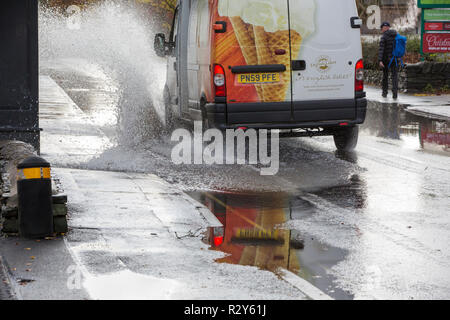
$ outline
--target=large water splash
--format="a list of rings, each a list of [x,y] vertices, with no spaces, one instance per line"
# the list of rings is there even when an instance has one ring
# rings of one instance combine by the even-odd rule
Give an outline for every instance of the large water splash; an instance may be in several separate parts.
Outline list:
[[[40,60],[49,63],[63,59],[81,59],[88,63],[100,66],[104,73],[117,83],[118,99],[116,110],[110,110],[119,114],[118,139],[119,143],[130,145],[137,145],[154,137],[161,130],[162,108],[162,94],[165,78],[165,67],[162,60],[154,54],[153,45],[153,25],[148,15],[144,15],[129,3],[109,1],[88,8],[77,13],[76,20],[60,12],[42,7],[40,9]]]

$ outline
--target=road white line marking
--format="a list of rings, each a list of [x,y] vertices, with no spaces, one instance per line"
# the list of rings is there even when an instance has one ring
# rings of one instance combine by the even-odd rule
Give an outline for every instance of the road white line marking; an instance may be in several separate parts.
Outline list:
[[[290,271],[283,268],[279,268],[277,273],[281,275],[282,279],[298,289],[308,297],[313,300],[335,300],[329,296],[319,289],[307,281],[300,277]]]

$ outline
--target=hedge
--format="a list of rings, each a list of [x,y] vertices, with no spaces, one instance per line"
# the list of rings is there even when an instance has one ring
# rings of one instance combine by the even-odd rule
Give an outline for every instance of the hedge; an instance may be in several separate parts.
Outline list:
[[[379,42],[377,41],[372,42],[366,41],[362,41],[363,56],[364,60],[364,64],[366,69],[375,70],[379,70],[378,60],[378,56]],[[408,64],[416,63],[420,61],[420,36],[408,36],[408,38],[406,50],[406,54],[404,58],[404,62]],[[423,58],[427,61],[448,62],[449,60],[448,55],[444,54],[425,54]]]

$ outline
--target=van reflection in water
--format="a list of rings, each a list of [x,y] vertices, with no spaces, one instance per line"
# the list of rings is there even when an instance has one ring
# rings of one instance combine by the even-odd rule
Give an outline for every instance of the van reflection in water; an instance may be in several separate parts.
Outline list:
[[[288,207],[288,198],[283,194],[269,194],[264,196],[258,195],[205,194],[204,203],[216,216],[225,227],[224,241],[219,250],[230,254],[217,262],[256,266],[262,269],[273,271],[280,267],[295,271],[299,270],[298,260],[295,256],[295,252],[291,252],[291,244],[298,249],[303,249],[303,243],[301,239],[291,239],[291,232],[278,228],[289,219],[288,213],[284,208]],[[262,197],[266,203],[260,203]]]
[[[305,214],[312,214],[314,209],[312,205],[303,200],[285,193],[206,193],[199,192],[190,195],[207,206],[224,226],[224,234],[217,237],[208,235],[207,239],[211,249],[227,253],[225,257],[217,260],[217,262],[249,266],[253,266],[276,273],[279,268],[287,269],[303,278],[333,297],[340,299],[351,299],[352,296],[334,285],[335,278],[327,272],[331,267],[344,259],[347,254],[345,250],[329,246],[321,243],[309,236],[294,230],[283,228],[284,224],[292,219],[296,219]],[[216,241],[219,237],[220,241]]]
[[[420,142],[421,148],[427,151],[441,153],[450,154],[450,130],[448,122],[440,122],[434,121],[420,124]]]

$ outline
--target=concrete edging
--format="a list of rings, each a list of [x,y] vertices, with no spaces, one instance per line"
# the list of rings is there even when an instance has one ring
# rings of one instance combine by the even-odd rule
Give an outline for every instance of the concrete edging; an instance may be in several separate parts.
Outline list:
[[[319,289],[307,281],[297,275],[286,269],[282,268],[278,269],[278,271],[282,279],[298,289],[309,298],[313,300],[335,300],[329,296]]]
[[[0,256],[0,300],[16,300],[18,297],[17,290],[15,290],[14,285],[15,285],[8,269],[4,262],[5,261],[1,255]]]

